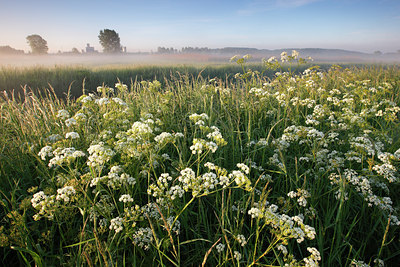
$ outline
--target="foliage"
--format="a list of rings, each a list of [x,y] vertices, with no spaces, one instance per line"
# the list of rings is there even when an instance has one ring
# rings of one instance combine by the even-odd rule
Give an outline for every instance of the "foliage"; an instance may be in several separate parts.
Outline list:
[[[108,53],[116,53],[121,52],[122,47],[121,49],[120,39],[119,35],[113,30],[107,29],[103,29],[105,30],[100,30],[99,37],[98,35],[99,41],[100,43],[103,48],[103,52]]]
[[[383,69],[344,69],[333,67],[326,71],[313,67],[299,73],[294,70],[305,61],[294,53],[282,55],[281,59],[263,60],[264,69],[277,69],[272,79],[248,68],[246,61],[250,56],[232,58],[243,71],[235,75],[235,82],[182,75],[167,80],[164,84],[156,80],[134,82],[129,86],[119,82],[113,88],[105,85],[98,86],[95,93],[84,94],[77,99],[62,101],[51,92],[39,96],[26,92],[23,102],[6,95],[1,103],[0,143],[1,205],[0,241],[4,252],[3,262],[31,265],[73,265],[229,266],[319,266],[369,266],[395,265],[400,257],[399,229],[400,107],[399,75]],[[282,68],[282,61],[289,65],[286,72]]]
[[[11,54],[9,55],[13,54],[15,55],[20,54],[24,54],[24,51],[22,50],[18,50],[13,48],[9,46],[0,46],[0,54]]]
[[[31,48],[33,54],[46,54],[48,50],[47,41],[43,39],[40,35],[34,34],[26,37],[27,41]]]

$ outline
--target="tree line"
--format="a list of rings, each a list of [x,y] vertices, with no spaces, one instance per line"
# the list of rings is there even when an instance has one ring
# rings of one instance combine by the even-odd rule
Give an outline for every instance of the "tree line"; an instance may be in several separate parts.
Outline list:
[[[100,45],[102,46],[104,53],[118,53],[123,51],[125,49],[121,46],[120,39],[119,35],[115,30],[105,29],[101,30],[98,36]],[[27,42],[31,49],[32,54],[47,54],[49,49],[46,40],[37,34],[33,34],[26,37]],[[17,50],[8,46],[0,46],[0,53],[11,54],[22,54],[25,52],[22,50]],[[78,49],[73,48],[71,53],[79,53]]]

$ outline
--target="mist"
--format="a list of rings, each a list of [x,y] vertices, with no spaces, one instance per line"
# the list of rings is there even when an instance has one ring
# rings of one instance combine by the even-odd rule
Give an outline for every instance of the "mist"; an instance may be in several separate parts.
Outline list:
[[[179,52],[165,53],[130,53],[108,54],[101,53],[89,54],[73,54],[69,53],[61,54],[48,54],[44,55],[22,54],[16,55],[0,54],[0,67],[28,67],[43,66],[47,67],[58,66],[82,66],[86,67],[129,66],[158,65],[170,65],[183,64],[187,65],[191,64],[198,65],[228,64],[231,57],[235,55],[241,55],[250,54],[252,57],[251,61],[255,63],[260,62],[263,58],[267,59],[272,56],[279,58],[281,52],[286,51],[289,53],[293,50],[297,50],[303,58],[311,57],[314,63],[382,63],[395,64],[400,62],[400,52],[382,53],[378,51],[372,54],[353,51],[334,49],[306,48],[299,49],[293,48],[271,50],[250,48],[234,48],[232,47],[204,52],[184,53]]]

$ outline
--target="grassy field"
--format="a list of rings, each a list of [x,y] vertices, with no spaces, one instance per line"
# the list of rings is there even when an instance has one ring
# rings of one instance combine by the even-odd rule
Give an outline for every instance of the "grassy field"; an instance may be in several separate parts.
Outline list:
[[[158,79],[164,86],[170,80],[183,75],[189,76],[193,79],[204,77],[218,78],[227,82],[235,82],[234,74],[242,71],[241,66],[234,64],[206,63],[197,62],[196,64],[175,64],[169,65],[166,63],[155,65],[144,64],[132,65],[127,64],[115,65],[85,66],[74,65],[30,66],[25,67],[21,66],[4,66],[0,67],[0,91],[7,91],[10,95],[13,91],[16,96],[23,96],[25,90],[37,93],[50,89],[60,98],[65,98],[68,91],[71,97],[79,97],[85,88],[87,93],[96,91],[97,86],[104,85],[112,86],[119,81],[125,84],[131,85],[138,81]],[[254,71],[263,72],[263,76],[273,77],[275,72],[273,70],[264,68],[263,65],[253,62],[246,66]],[[310,64],[299,65],[297,72],[301,72],[313,65]],[[319,66],[324,70],[328,70],[332,64],[323,64]],[[341,64],[343,68],[358,66],[355,64]],[[287,66],[283,66],[283,70],[287,71]],[[368,65],[358,65],[364,67]]]
[[[293,54],[255,66],[246,64],[247,56],[234,58],[232,65],[210,69],[194,67],[147,67],[138,75],[130,69],[13,69],[2,69],[1,83],[11,82],[3,89],[30,82],[30,87],[42,89],[40,94],[25,90],[22,99],[13,98],[9,92],[2,96],[0,104],[0,219],[1,262],[5,265],[72,266],[281,266],[394,266],[400,261],[400,197],[400,72],[397,67],[327,68],[310,67]],[[59,91],[69,89],[71,80],[76,81],[70,91],[69,98]],[[48,82],[54,90],[45,91]]]
[[[177,78],[181,75],[190,76],[195,79],[200,76],[205,77],[215,77],[224,80],[233,80],[233,75],[242,70],[241,67],[236,65],[219,64],[211,65],[177,65],[131,65],[93,67],[87,66],[58,66],[48,67],[44,66],[34,67],[4,67],[0,68],[0,88],[10,93],[14,91],[16,95],[24,95],[24,88],[30,91],[41,92],[47,89],[54,89],[55,94],[60,98],[64,98],[69,90],[72,97],[79,97],[82,93],[82,89],[85,88],[87,92],[95,92],[98,85],[104,84],[112,87],[119,81],[122,83],[130,85],[138,81],[156,79],[164,85],[168,80]],[[251,65],[253,70],[263,71],[259,63]],[[273,75],[273,71],[267,71],[267,75]]]

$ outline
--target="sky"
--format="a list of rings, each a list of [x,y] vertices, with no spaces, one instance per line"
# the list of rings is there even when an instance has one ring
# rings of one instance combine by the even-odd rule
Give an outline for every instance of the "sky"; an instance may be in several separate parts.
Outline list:
[[[233,0],[111,0],[0,0],[0,46],[9,45],[14,48],[31,51],[26,39],[28,35],[37,34],[47,41],[50,53],[61,51],[69,51],[73,48],[84,49],[87,43],[101,51],[98,36],[101,29],[114,29],[119,35],[122,46],[126,46],[128,52],[145,52],[156,51],[158,47],[173,47],[179,49],[186,46],[215,48],[230,47],[249,47],[263,49],[298,48],[323,48],[342,49],[372,53],[378,50],[384,52],[395,52],[400,50],[400,0],[249,0],[245,1]]]

